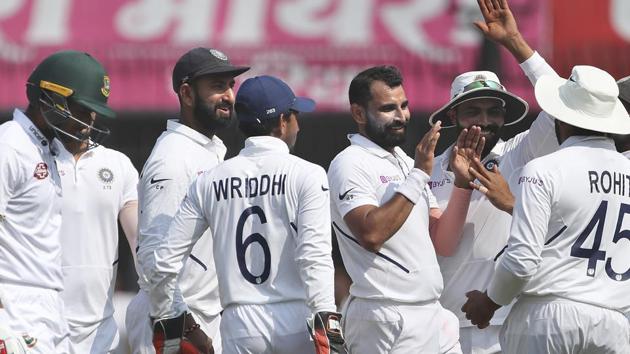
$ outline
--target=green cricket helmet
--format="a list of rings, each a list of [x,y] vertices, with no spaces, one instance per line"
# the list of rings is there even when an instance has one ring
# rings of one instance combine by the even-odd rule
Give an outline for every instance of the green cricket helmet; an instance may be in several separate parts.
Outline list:
[[[71,101],[99,115],[109,118],[115,118],[115,112],[107,106],[107,101],[110,94],[110,81],[102,65],[95,59],[87,53],[76,51],[61,51],[53,54],[44,59],[34,70],[29,77],[27,83],[27,96],[30,103],[39,103],[43,116],[48,124],[62,141],[69,139],[81,141],[90,140],[89,148],[97,146],[109,133],[108,129],[85,123],[75,117],[68,107],[68,102]],[[60,126],[69,119],[73,120],[86,127],[89,134],[77,134],[63,130]]]

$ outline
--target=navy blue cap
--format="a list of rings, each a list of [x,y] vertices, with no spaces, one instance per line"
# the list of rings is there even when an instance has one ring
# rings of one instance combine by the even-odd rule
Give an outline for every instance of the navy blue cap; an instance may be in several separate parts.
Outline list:
[[[294,93],[286,83],[279,79],[271,76],[264,75],[247,79],[242,84],[238,90],[236,97],[235,109],[239,120],[245,122],[257,122],[261,123],[268,119],[279,117],[280,114],[293,110],[299,112],[312,112],[315,108],[315,101],[309,98],[301,97],[296,97]]]

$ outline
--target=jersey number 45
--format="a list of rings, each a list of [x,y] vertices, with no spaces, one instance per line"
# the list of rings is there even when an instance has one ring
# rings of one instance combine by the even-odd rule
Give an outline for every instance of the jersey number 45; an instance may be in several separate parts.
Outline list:
[[[570,256],[588,259],[587,276],[594,277],[596,273],[597,261],[605,261],[605,270],[607,275],[612,279],[616,281],[624,281],[630,279],[630,268],[623,273],[617,273],[612,267],[612,257],[606,258],[606,251],[600,249],[602,236],[604,232],[604,226],[608,208],[608,201],[601,202],[594,215],[586,227],[578,237],[572,246]],[[625,229],[621,229],[625,215],[630,213],[630,205],[621,203],[617,219],[614,236],[612,242],[616,244],[619,240],[626,239],[630,241],[630,230]],[[595,228],[593,243],[591,248],[581,248],[592,233]]]

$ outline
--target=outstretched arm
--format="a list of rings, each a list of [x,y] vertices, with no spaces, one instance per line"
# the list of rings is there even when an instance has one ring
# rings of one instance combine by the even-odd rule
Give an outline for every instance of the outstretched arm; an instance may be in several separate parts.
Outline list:
[[[486,38],[498,43],[510,51],[519,63],[522,63],[533,55],[534,51],[530,47],[523,37],[518,29],[516,21],[508,5],[507,0],[477,0],[480,10],[485,21],[474,21],[475,26],[481,30]]]

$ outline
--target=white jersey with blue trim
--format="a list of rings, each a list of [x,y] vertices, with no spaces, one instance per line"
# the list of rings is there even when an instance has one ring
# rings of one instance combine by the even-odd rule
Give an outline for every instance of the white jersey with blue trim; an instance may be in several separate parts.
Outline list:
[[[560,147],[559,151],[532,161],[525,166],[518,177],[515,193],[516,202],[507,248],[497,267],[497,271],[488,289],[488,295],[498,303],[505,303],[518,294],[517,289],[522,286],[522,294],[537,296],[554,296],[594,305],[627,313],[630,307],[630,215],[630,161],[616,151],[612,140],[605,137],[574,136],[567,139]]]
[[[331,211],[333,226],[345,267],[353,282],[349,292],[356,297],[371,299],[386,299],[408,303],[431,301],[439,298],[443,285],[435,251],[429,233],[429,208],[438,208],[434,198],[426,184],[421,198],[413,208],[407,219],[396,233],[384,243],[379,252],[373,254],[362,247],[345,222],[343,218],[351,210],[364,205],[380,206],[390,200],[394,195],[399,185],[405,181],[409,172],[414,167],[414,161],[397,146],[392,154],[361,135],[355,134],[348,137],[352,144],[336,156],[330,166],[328,174],[331,191]]]
[[[172,317],[186,309],[176,292],[176,279],[184,261],[197,241],[209,236],[202,233],[209,229],[213,239],[213,249],[203,250],[209,253],[214,252],[221,302],[224,307],[240,304],[268,304],[303,299],[313,312],[335,310],[333,281],[334,271],[332,263],[328,185],[323,168],[289,154],[288,146],[280,139],[266,136],[248,138],[240,154],[202,175],[192,184],[169,229],[167,236],[155,252],[156,266],[150,275],[152,306],[152,315],[159,317]]]

